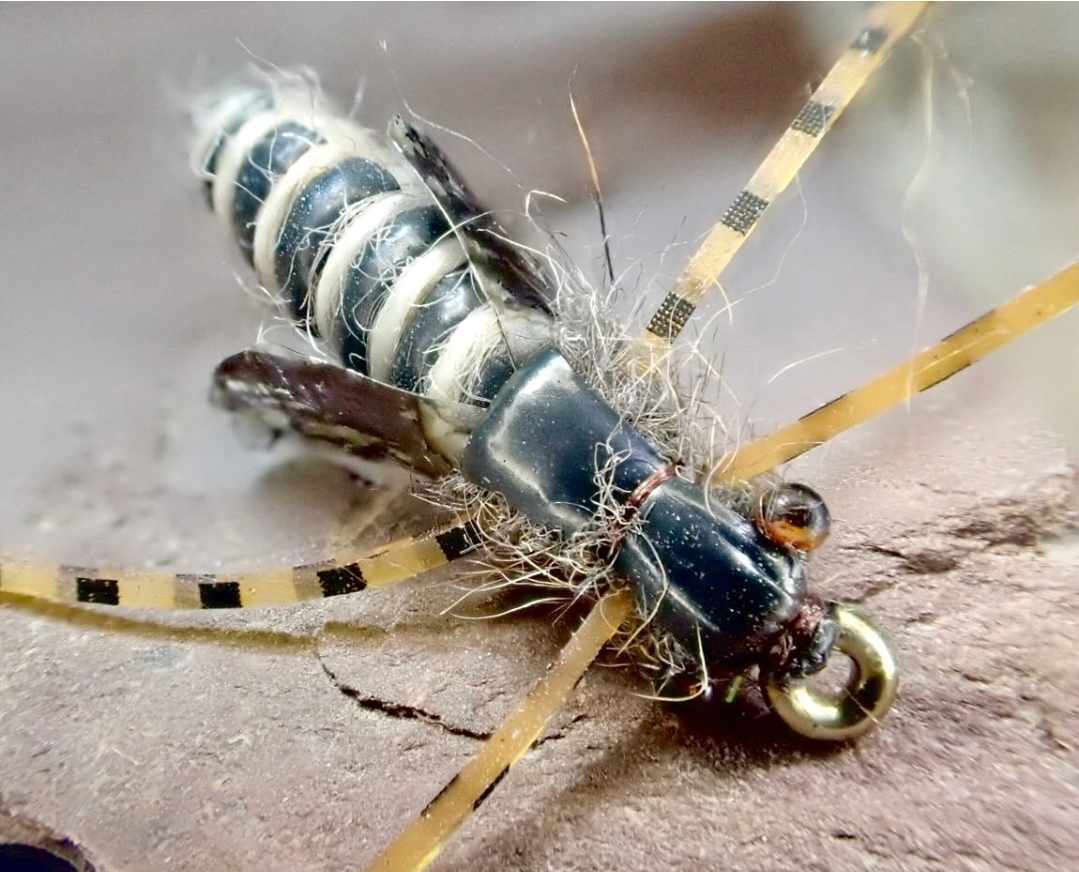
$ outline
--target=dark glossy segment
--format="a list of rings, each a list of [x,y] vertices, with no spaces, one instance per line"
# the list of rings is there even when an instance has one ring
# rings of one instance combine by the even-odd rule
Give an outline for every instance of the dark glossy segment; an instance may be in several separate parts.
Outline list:
[[[204,186],[208,206],[212,207],[212,177],[215,173],[218,159],[228,138],[256,114],[273,107],[273,95],[267,91],[251,91],[244,99],[238,100],[230,115],[219,123],[217,134],[202,158],[201,172],[207,177]],[[231,94],[224,99],[231,99]]]
[[[423,253],[448,232],[450,228],[438,206],[430,205],[411,208],[397,214],[383,225],[367,243],[350,270],[342,294],[340,346],[340,356],[346,367],[367,374],[367,334],[398,275],[411,260]]]
[[[613,484],[624,500],[647,478],[666,464],[646,441],[580,379],[557,351],[547,350],[513,374],[503,387],[486,418],[474,431],[462,457],[462,471],[471,481],[504,494],[513,506],[536,522],[572,535],[590,520],[597,510],[600,471],[609,467],[613,456],[623,458],[613,469]]]
[[[482,305],[483,301],[475,286],[471,272],[466,268],[449,273],[439,281],[422,302],[411,310],[409,319],[401,333],[391,371],[391,382],[400,388],[411,391],[420,391],[423,378],[435,363],[439,352],[449,334],[472,311]]]
[[[488,356],[483,362],[473,382],[469,387],[470,394],[461,400],[474,405],[487,406],[516,371],[516,367],[504,343],[499,345],[495,353]]]
[[[654,489],[638,511],[640,522],[623,539],[614,567],[633,584],[641,614],[654,615],[653,629],[670,635],[692,657],[703,647],[708,664],[735,665],[759,660],[801,608],[805,590],[802,559],[767,541],[747,518],[724,505],[707,506],[701,489],[674,477]],[[540,354],[510,378],[466,446],[460,467],[470,481],[503,494],[512,506],[536,522],[571,535],[596,516],[599,472],[613,463],[614,492],[624,502],[644,481],[667,465],[646,440],[574,374],[562,356],[553,350]]]
[[[347,159],[313,178],[296,197],[282,226],[274,254],[275,276],[292,312],[297,319],[305,319],[310,288],[316,283],[320,248],[333,224],[338,220],[347,208],[375,194],[400,189],[397,180],[387,171],[369,159],[357,157]]]
[[[233,231],[247,260],[253,263],[253,250],[256,218],[275,181],[301,156],[311,147],[319,141],[315,132],[295,122],[286,121],[276,127],[257,142],[248,154],[235,183],[231,220]]]
[[[641,513],[640,530],[627,535],[615,563],[616,569],[633,583],[642,614],[655,614],[655,627],[668,633],[694,658],[702,647],[709,665],[740,666],[759,659],[798,612],[806,594],[803,561],[763,539],[751,521],[723,505],[706,506],[701,488],[674,478],[658,488]]]

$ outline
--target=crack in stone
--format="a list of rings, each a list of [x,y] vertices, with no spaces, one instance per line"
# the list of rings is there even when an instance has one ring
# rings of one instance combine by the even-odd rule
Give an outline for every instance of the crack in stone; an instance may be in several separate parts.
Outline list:
[[[859,594],[846,597],[844,601],[853,605],[862,605],[866,603],[874,597],[891,590],[899,584],[899,579],[895,578],[890,578],[883,580],[869,583],[863,591]]]
[[[566,737],[569,733],[573,726],[582,721],[588,720],[589,715],[585,713],[578,713],[567,723],[563,729],[552,732],[547,735],[542,737],[532,745],[532,749],[534,750],[550,742],[558,741]]]
[[[863,543],[855,546],[843,546],[840,550],[851,551],[867,551],[898,559],[902,564],[902,570],[910,574],[924,575],[945,573],[958,567],[965,552],[959,555],[948,553],[942,550],[927,548],[905,551],[895,547],[888,547],[872,543],[867,544]]]
[[[341,681],[325,662],[320,651],[316,649],[315,654],[321,668],[336,690],[351,700],[364,710],[378,712],[392,718],[407,720],[417,720],[435,726],[449,734],[477,740],[484,740],[490,737],[491,732],[475,730],[447,723],[441,716],[418,707],[382,699],[378,697],[366,695]]]

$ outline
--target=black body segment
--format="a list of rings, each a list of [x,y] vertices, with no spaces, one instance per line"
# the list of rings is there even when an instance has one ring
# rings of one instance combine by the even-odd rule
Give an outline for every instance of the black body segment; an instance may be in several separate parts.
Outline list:
[[[598,496],[603,485],[610,484],[623,501],[646,479],[667,464],[636,430],[624,423],[616,412],[578,377],[558,351],[548,349],[519,370],[504,385],[485,420],[475,429],[462,460],[462,472],[476,483],[500,493],[534,522],[560,530],[565,535],[572,535],[590,521],[598,508]]]
[[[497,352],[490,355],[482,362],[473,380],[469,382],[466,395],[461,400],[475,405],[487,406],[516,371],[516,365],[505,346],[501,346]]]
[[[399,190],[398,181],[390,172],[367,158],[356,157],[347,159],[318,175],[299,192],[292,204],[276,242],[274,253],[275,271],[284,296],[294,317],[302,320],[307,315],[308,289],[317,279],[317,257],[332,228],[348,208],[376,194]]]
[[[744,665],[760,657],[798,613],[805,597],[803,560],[764,538],[751,521],[724,505],[709,507],[700,488],[675,477],[650,490],[636,510],[640,518],[625,535],[615,559],[615,569],[632,583],[642,615],[654,615],[654,626],[671,637],[692,657],[703,650],[706,663],[724,666]],[[542,353],[515,373],[498,395],[487,418],[477,426],[462,458],[462,471],[471,481],[503,494],[512,505],[536,522],[570,535],[584,528],[597,514],[602,485],[611,484],[613,498],[624,504],[645,483],[664,470],[668,462],[574,373],[563,357],[553,350]]]
[[[475,285],[471,271],[462,268],[443,277],[420,305],[414,308],[408,321],[403,328],[391,372],[391,382],[402,390],[422,391],[422,377],[433,365],[442,346],[452,331],[470,313],[482,305],[483,300]]]
[[[238,243],[249,263],[253,263],[253,253],[256,221],[258,214],[276,179],[282,174],[313,145],[319,141],[318,133],[293,121],[286,121],[266,133],[250,151],[239,173],[233,194],[231,222]]]
[[[228,138],[232,135],[253,115],[271,108],[273,104],[273,97],[269,92],[261,89],[254,89],[226,95],[211,108],[210,113],[219,115],[217,124],[211,127],[212,138],[205,144],[203,153],[199,156],[201,161],[199,171],[204,180],[204,189],[208,204],[212,209],[212,184],[219,157]]]
[[[428,205],[409,209],[397,214],[376,233],[352,268],[342,294],[342,326],[339,354],[348,367],[364,374],[368,371],[368,334],[380,309],[402,269],[413,259],[426,251],[450,230],[438,206]]]
[[[674,637],[688,653],[696,655],[702,647],[709,665],[734,668],[758,660],[799,611],[806,591],[802,560],[765,540],[750,521],[724,505],[707,506],[700,488],[676,478],[661,485],[642,508],[640,527],[627,535],[615,563],[617,570],[632,582],[642,615],[655,615],[656,624]]]

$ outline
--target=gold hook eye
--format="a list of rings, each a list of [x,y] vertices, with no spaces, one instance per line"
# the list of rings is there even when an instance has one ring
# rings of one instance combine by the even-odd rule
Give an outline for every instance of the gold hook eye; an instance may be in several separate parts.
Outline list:
[[[770,678],[767,687],[767,695],[774,710],[796,733],[815,739],[839,741],[860,736],[878,724],[894,702],[898,686],[898,669],[892,653],[881,633],[866,617],[839,605],[834,613],[839,629],[835,647],[851,659],[855,667],[846,686],[837,694],[822,693],[812,689],[806,683]]]

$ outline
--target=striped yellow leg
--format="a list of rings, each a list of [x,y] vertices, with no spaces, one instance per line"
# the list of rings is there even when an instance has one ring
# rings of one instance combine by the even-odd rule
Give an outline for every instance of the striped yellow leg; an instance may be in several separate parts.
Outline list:
[[[788,186],[862,86],[887,57],[893,47],[910,29],[924,10],[926,3],[888,3],[872,8],[858,35],[839,59],[693,256],[674,287],[651,318],[640,341],[643,360],[655,362],[662,358],[698,306],[712,289],[769,207]]]
[[[1039,325],[1065,313],[1079,302],[1079,263],[1075,263],[1045,281],[1022,292],[1010,301],[993,309],[924,351],[866,384],[823,405],[794,422],[741,448],[719,465],[709,483],[714,486],[757,476],[814,448],[843,432],[905,402],[913,396],[931,388]]]
[[[369,867],[374,872],[397,872],[423,869],[433,861],[443,846],[461,824],[487,797],[512,767],[540,738],[547,723],[562,705],[598,653],[633,611],[632,597],[624,590],[601,600],[562,650],[558,659],[534,688],[485,743],[479,752],[443,789],[410,825]]]
[[[712,485],[754,477],[815,447],[842,432],[902,403],[915,394],[927,390],[1037,326],[1073,308],[1079,301],[1079,264],[1074,264],[1046,281],[1023,292],[1009,302],[994,309],[910,360],[863,386],[823,406],[794,423],[743,448],[722,465],[711,478]],[[427,867],[464,819],[486,798],[509,769],[528,750],[596,654],[634,610],[630,595],[622,594],[600,602],[564,650],[558,662],[466,766],[370,868],[379,872],[400,872]]]
[[[653,317],[638,344],[645,367],[663,357],[696,308],[726,268],[772,201],[785,189],[871,73],[881,65],[896,42],[914,25],[926,3],[886,4],[873,10],[858,36],[842,56],[693,257],[686,270]],[[600,602],[564,650],[558,663],[510,716],[463,770],[370,867],[381,872],[424,869],[436,856],[445,843],[515,763],[528,750],[598,652],[632,612],[632,599],[626,594]]]
[[[313,564],[293,566],[281,570],[234,574],[207,574],[125,571],[80,567],[32,565],[19,562],[0,562],[0,592],[60,603],[85,603],[133,608],[184,609],[258,608],[285,605],[397,584],[458,559],[479,544],[479,533],[471,519],[416,537],[407,537],[358,555],[338,555],[335,559]]]

